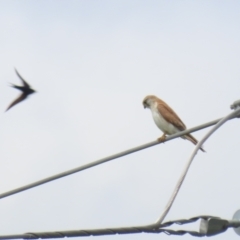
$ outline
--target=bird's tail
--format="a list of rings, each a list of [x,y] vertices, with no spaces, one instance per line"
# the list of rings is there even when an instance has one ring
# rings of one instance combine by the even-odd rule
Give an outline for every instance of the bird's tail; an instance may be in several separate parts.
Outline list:
[[[17,87],[17,85],[10,83],[9,82],[9,86],[15,88]]]
[[[184,139],[186,139],[190,141],[195,145],[199,142],[190,134],[187,134],[181,137]],[[201,146],[201,149],[200,147],[201,151],[206,152]]]

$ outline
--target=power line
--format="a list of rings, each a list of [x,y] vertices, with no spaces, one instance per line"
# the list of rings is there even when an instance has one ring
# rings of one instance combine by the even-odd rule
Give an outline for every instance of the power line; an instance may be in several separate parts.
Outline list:
[[[187,234],[197,237],[212,236],[225,232],[229,228],[233,228],[240,227],[240,221],[231,221],[219,218],[219,217],[205,215],[203,216],[199,216],[188,219],[180,219],[166,222],[162,224],[157,228],[153,228],[145,226],[126,227],[116,228],[95,229],[75,230],[64,231],[44,232],[31,232],[22,234],[6,235],[0,235],[0,239],[36,239],[43,238],[41,239],[52,238],[78,237],[80,237],[109,235],[124,234],[154,233],[156,234],[163,233],[170,235],[177,235],[181,236]],[[176,230],[165,228],[175,224],[182,225],[192,223],[197,221],[201,219],[200,226],[200,231]]]
[[[87,169],[101,164],[110,161],[127,155],[159,144],[164,143],[157,140],[154,141],[131,149],[129,149],[124,151],[107,157],[101,159],[84,165],[64,172],[51,176],[35,182],[26,185],[6,192],[1,194],[0,195],[0,199],[3,198],[10,196],[15,194],[44,184],[67,176]],[[165,141],[164,142],[171,140],[186,134],[189,133],[201,130],[202,129],[209,127],[219,122],[222,118],[220,118],[197,126],[183,131],[166,137]],[[232,104],[231,107],[236,105],[237,101]],[[236,118],[232,116],[229,120],[233,118]]]
[[[37,181],[18,188],[5,192],[0,194],[0,199],[5,198],[7,197],[27,190],[44,184],[67,176],[87,169],[104,163],[113,160],[127,155],[132,153],[163,143],[156,140],[155,141],[144,144],[134,148],[129,149],[124,151],[95,161],[76,168],[57,174]],[[165,143],[166,142],[186,134],[189,133],[197,131],[211,126],[219,122],[222,118],[220,118],[200,125],[186,130],[166,137]]]

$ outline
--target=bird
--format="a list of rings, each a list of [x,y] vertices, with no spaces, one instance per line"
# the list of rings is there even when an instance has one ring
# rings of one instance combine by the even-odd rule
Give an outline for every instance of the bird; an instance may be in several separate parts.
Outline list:
[[[153,119],[158,128],[163,132],[163,135],[159,138],[158,139],[159,142],[164,142],[166,138],[166,135],[171,135],[186,130],[186,126],[179,117],[169,105],[162,100],[157,97],[153,95],[149,95],[144,98],[143,103],[144,108],[148,108],[151,110]],[[188,134],[181,136],[181,138],[186,139],[192,142],[195,146],[198,142],[198,140],[193,137],[189,132]],[[199,148],[204,152],[206,151],[202,148]]]
[[[28,95],[35,93],[36,91],[33,89],[31,87],[21,76],[15,68],[15,71],[17,75],[21,80],[23,84],[23,86],[19,86],[12,84],[11,83],[11,87],[15,88],[21,91],[22,91],[22,92],[19,97],[12,102],[8,107],[5,112],[7,111],[15,105],[19,103],[28,97]]]

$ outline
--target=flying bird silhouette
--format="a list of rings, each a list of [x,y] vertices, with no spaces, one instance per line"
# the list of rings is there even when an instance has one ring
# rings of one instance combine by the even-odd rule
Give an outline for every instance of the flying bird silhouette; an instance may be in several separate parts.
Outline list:
[[[16,69],[15,70],[15,71],[17,75],[21,80],[23,84],[23,86],[19,86],[12,84],[12,87],[17,89],[23,92],[22,93],[17,99],[16,99],[12,102],[6,110],[7,111],[15,105],[19,103],[28,97],[28,95],[32,94],[32,93],[36,92],[36,91],[32,89],[30,85],[23,79]]]

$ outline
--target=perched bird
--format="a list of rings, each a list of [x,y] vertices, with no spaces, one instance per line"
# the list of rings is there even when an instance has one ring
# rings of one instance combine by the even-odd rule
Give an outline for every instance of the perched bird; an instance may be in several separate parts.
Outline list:
[[[165,141],[166,135],[170,135],[186,130],[186,126],[170,106],[169,106],[162,100],[153,95],[149,95],[144,98],[143,103],[144,108],[148,108],[150,109],[152,113],[153,119],[158,128],[163,132],[163,134],[158,140],[161,142]],[[199,142],[190,134],[185,134],[187,135],[181,136],[181,137],[190,141],[195,145]],[[202,148],[199,148],[204,152],[206,151]]]
[[[12,84],[12,87],[17,89],[23,92],[22,93],[17,99],[16,99],[12,102],[6,110],[7,111],[12,107],[17,104],[19,103],[28,97],[28,95],[32,94],[32,93],[36,92],[36,91],[32,89],[28,83],[23,79],[16,69],[15,70],[15,71],[17,75],[21,80],[23,84],[23,86],[19,86]]]

